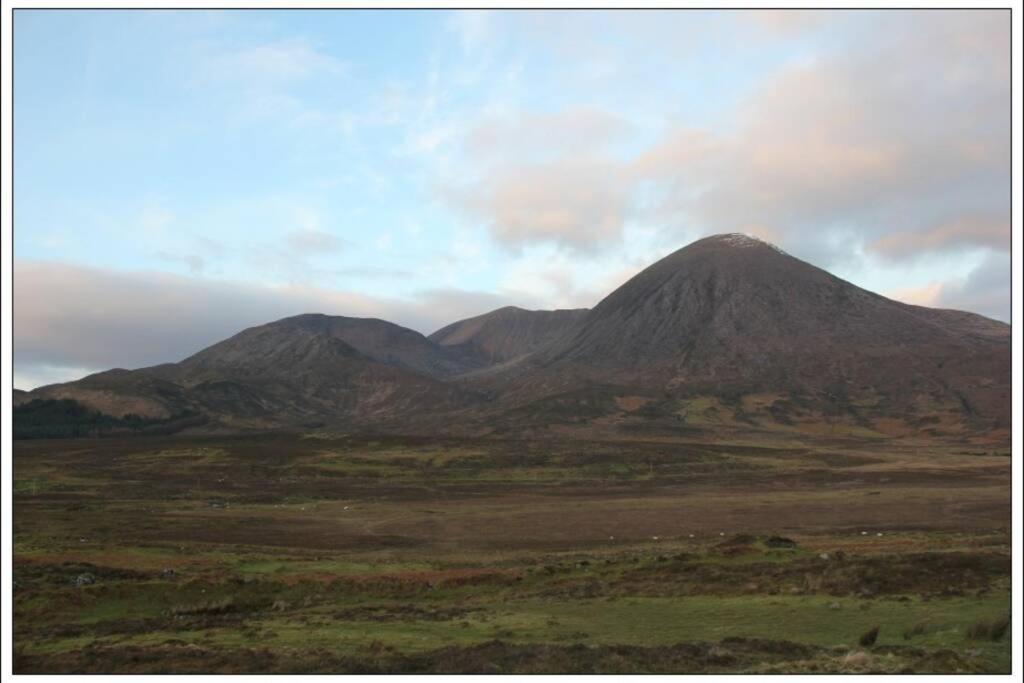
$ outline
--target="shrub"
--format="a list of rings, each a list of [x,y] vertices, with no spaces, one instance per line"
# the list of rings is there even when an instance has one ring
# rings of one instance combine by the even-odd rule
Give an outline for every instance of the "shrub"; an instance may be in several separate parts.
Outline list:
[[[795,548],[798,544],[791,539],[779,536],[772,536],[765,541],[765,546],[772,548]]]
[[[220,600],[210,601],[193,605],[176,606],[171,608],[170,612],[172,616],[222,614],[232,611],[235,607],[233,599],[229,597]]]
[[[870,647],[874,645],[877,639],[880,629],[877,625],[862,635],[859,639],[859,644],[864,647]]]
[[[1008,613],[1003,616],[987,620],[980,620],[968,628],[966,635],[968,639],[975,640],[985,640],[996,641],[1001,640],[1009,628],[1010,624],[1010,617]]]
[[[903,637],[905,640],[909,640],[917,636],[923,635],[929,632],[933,629],[932,625],[926,622],[919,622],[912,627],[903,632]]]

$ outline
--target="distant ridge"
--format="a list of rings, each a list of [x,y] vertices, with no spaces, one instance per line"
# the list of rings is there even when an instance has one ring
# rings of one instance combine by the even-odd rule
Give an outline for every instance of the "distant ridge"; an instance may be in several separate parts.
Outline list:
[[[583,318],[589,309],[568,309],[549,311],[533,311],[511,306],[507,306],[485,314],[453,323],[431,334],[429,339],[444,347],[460,348],[469,354],[483,359],[489,364],[505,362],[533,352],[545,346],[564,334]]]
[[[204,428],[240,429],[316,426],[393,431],[503,433],[564,428],[657,434],[704,430],[777,430],[799,433],[1006,439],[1009,435],[1010,326],[975,314],[905,305],[857,287],[756,238],[729,233],[701,239],[652,264],[591,308],[534,312],[510,306],[450,324],[427,337],[384,320],[305,314],[247,329],[182,361],[133,371],[113,370],[16,396],[18,402],[38,398],[71,398],[110,415],[132,414],[156,418],[193,411],[210,419]]]

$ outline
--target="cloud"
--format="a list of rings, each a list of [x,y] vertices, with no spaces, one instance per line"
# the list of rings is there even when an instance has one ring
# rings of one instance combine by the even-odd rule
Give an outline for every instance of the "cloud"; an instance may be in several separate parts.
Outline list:
[[[615,264],[608,270],[602,269],[598,272],[579,267],[573,262],[556,255],[549,255],[523,259],[509,268],[502,279],[503,290],[513,294],[520,307],[547,309],[591,308],[613,291],[639,272],[644,266],[637,264],[627,265]]]
[[[309,41],[302,39],[290,39],[242,48],[210,58],[204,69],[203,78],[228,81],[240,81],[265,87],[302,81],[317,75],[327,75],[336,76],[345,74],[349,68],[345,63],[316,49]]]
[[[442,197],[488,229],[497,242],[515,251],[537,244],[552,244],[577,253],[593,254],[621,247],[625,224],[631,220],[661,227],[679,241],[701,234],[740,231],[766,235],[794,254],[830,268],[867,258],[908,259],[964,247],[1007,249],[1010,184],[1010,44],[1005,12],[928,12],[859,14],[844,37],[783,64],[737,101],[734,120],[722,125],[696,125],[682,116],[672,119],[659,136],[641,135],[627,117],[601,107],[569,107],[555,112],[484,115],[467,131],[462,147],[466,181],[459,188],[440,187]],[[782,30],[807,31],[823,18],[815,13],[788,13],[752,16]]]
[[[96,368],[40,364],[29,364],[15,367],[12,371],[14,388],[26,391],[42,386],[64,382],[86,376],[95,372]]]
[[[156,255],[164,261],[181,263],[188,267],[189,271],[193,274],[200,274],[205,270],[206,262],[204,258],[198,254],[176,254],[160,251]]]
[[[955,282],[943,285],[934,302],[935,307],[973,311],[989,317],[1009,322],[1011,318],[1011,258],[1009,253],[992,253],[961,282]]]
[[[592,107],[580,106],[544,113],[520,112],[488,116],[473,127],[464,139],[464,153],[477,164],[490,164],[511,158],[537,161],[556,160],[571,156],[593,157],[597,152],[606,152],[614,143],[622,141],[632,128],[628,120],[612,112]]]
[[[961,215],[942,223],[918,232],[901,232],[885,235],[877,239],[868,246],[871,251],[893,258],[910,257],[925,252],[954,249],[966,247],[986,247],[997,250],[1007,248],[1011,234],[1011,223],[1009,214],[993,213],[978,213]]]
[[[779,9],[773,10],[760,9],[749,11],[742,11],[739,15],[742,20],[750,23],[750,27],[760,33],[766,33],[773,37],[790,38],[794,35],[816,27],[828,19],[830,14],[834,14],[836,10],[830,11],[791,9]]]
[[[610,162],[561,160],[556,162],[504,167],[496,170],[483,182],[470,188],[448,193],[468,214],[484,222],[496,242],[512,249],[519,249],[529,244],[551,242],[577,252],[594,252],[620,239],[624,220],[630,204],[628,190],[619,177],[620,167]]]
[[[315,253],[336,252],[344,245],[345,241],[326,231],[315,229],[298,229],[287,234],[286,242],[290,250],[303,253]]]
[[[469,130],[462,144],[463,156],[476,174],[468,183],[443,185],[440,190],[447,201],[487,227],[493,240],[513,251],[534,243],[554,243],[575,252],[592,252],[619,238],[629,206],[631,188],[622,179],[623,166],[610,152],[629,130],[628,122],[613,113],[582,106],[544,114],[521,112],[488,117]]]
[[[886,292],[886,296],[906,303],[930,307],[970,311],[995,319],[1010,323],[1011,317],[1011,259],[1008,253],[992,251],[964,277],[931,282],[923,286],[897,289]]]
[[[844,51],[789,65],[773,75],[741,104],[738,125],[730,132],[680,128],[646,151],[633,167],[640,177],[659,184],[664,194],[656,208],[661,218],[695,223],[714,233],[741,230],[750,225],[762,225],[776,232],[787,247],[806,245],[828,253],[826,244],[845,232],[889,256],[924,252],[963,243],[1008,248],[1009,232],[999,218],[1008,214],[1010,173],[1009,140],[1010,83],[1005,69],[1009,61],[1009,32],[997,13],[937,13],[896,16],[857,51]]]
[[[16,262],[14,269],[14,306],[13,345],[15,369],[20,388],[32,388],[35,382],[69,381],[91,372],[117,367],[136,368],[182,359],[245,328],[300,313],[319,312],[336,315],[382,318],[428,334],[454,321],[516,302],[504,295],[451,289],[428,289],[408,299],[375,297],[355,292],[303,286],[265,286],[155,272],[118,271],[49,262]]]
[[[907,287],[895,289],[884,293],[889,298],[909,304],[928,307],[936,307],[938,301],[942,293],[943,285],[941,282],[933,282],[926,285],[918,287]]]
[[[453,10],[449,22],[449,26],[457,36],[464,54],[472,54],[478,52],[485,44],[490,34],[491,12],[487,10]]]
[[[226,250],[223,244],[218,241],[203,235],[193,234],[187,236],[191,246],[184,252],[179,251],[159,250],[154,253],[156,257],[167,262],[184,264],[192,275],[201,274],[206,271],[209,259],[220,259],[225,255]]]

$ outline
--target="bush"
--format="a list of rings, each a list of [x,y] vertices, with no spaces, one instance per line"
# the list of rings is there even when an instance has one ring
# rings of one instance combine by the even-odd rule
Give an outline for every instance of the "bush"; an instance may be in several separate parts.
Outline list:
[[[72,438],[140,432],[163,428],[172,431],[197,421],[201,416],[197,411],[184,410],[165,418],[147,418],[131,413],[118,417],[96,411],[73,399],[35,399],[13,408],[13,439],[51,438]]]
[[[859,644],[864,647],[870,647],[874,645],[876,641],[880,630],[880,626],[875,626],[870,630],[863,634],[859,639]]]
[[[170,611],[171,616],[197,615],[205,615],[222,614],[230,612],[236,608],[232,598],[228,597],[222,599],[191,605],[173,606]]]
[[[980,620],[968,628],[966,635],[968,639],[975,640],[984,640],[997,641],[1001,640],[1009,628],[1010,624],[1010,616],[1007,614],[1000,617],[988,620]]]
[[[926,622],[919,622],[910,628],[903,632],[903,637],[905,640],[909,640],[917,636],[923,635],[933,630],[933,626]]]
[[[772,536],[765,541],[765,546],[772,548],[795,548],[798,544],[791,539],[779,536]]]

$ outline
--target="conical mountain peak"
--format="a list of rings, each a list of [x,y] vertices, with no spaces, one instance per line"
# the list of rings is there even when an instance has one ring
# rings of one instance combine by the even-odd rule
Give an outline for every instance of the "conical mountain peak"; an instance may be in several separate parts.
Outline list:
[[[711,245],[715,245],[740,249],[762,248],[766,247],[780,253],[786,253],[781,249],[773,244],[755,236],[744,233],[724,233],[710,236],[697,241],[688,246],[695,246],[700,244]]]

